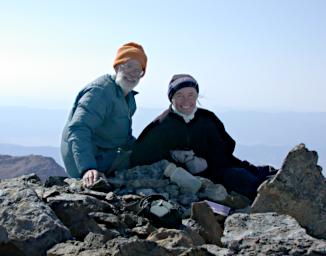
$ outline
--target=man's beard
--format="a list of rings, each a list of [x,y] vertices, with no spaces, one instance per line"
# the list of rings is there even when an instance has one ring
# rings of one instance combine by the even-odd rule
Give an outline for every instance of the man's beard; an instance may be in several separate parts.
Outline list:
[[[137,85],[139,81],[139,79],[138,79],[134,81],[129,81],[126,77],[126,76],[123,72],[119,71],[120,72],[117,72],[115,81],[122,89],[125,94],[127,94],[134,89]]]

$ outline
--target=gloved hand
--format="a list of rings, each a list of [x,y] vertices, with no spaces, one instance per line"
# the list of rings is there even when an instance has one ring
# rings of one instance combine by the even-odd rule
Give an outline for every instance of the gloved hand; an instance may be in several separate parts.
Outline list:
[[[172,157],[177,163],[181,163],[185,165],[187,169],[190,173],[195,174],[199,173],[203,171],[207,168],[207,163],[205,159],[198,157],[196,157],[192,149],[187,151],[185,150],[171,150],[170,153]]]
[[[198,157],[194,156],[194,158],[185,163],[187,170],[193,174],[197,174],[203,171],[207,168],[207,163],[205,159],[203,158]]]
[[[170,153],[173,159],[178,163],[182,163],[182,164],[194,158],[194,154],[193,150],[187,150],[189,151],[183,150],[171,150]]]

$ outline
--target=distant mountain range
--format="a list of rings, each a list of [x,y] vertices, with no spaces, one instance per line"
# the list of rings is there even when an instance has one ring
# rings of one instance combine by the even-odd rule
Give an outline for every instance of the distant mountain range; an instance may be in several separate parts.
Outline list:
[[[63,168],[56,163],[52,158],[38,155],[18,156],[0,155],[0,179],[6,179],[16,177],[27,174],[31,173],[35,173],[41,180],[45,181],[47,177],[52,176],[67,176]]]
[[[221,112],[217,109],[212,109],[224,124],[227,131],[237,142],[235,154],[241,159],[246,159],[255,164],[270,164],[279,168],[288,151],[296,145],[300,143],[305,143],[308,149],[317,151],[319,156],[319,165],[326,168],[326,136],[324,131],[326,130],[326,112],[305,113],[291,112],[280,112],[274,113],[247,111],[231,111]],[[62,165],[59,149],[61,133],[67,118],[69,110],[60,109],[38,109],[23,107],[0,107],[0,154],[6,154],[16,156],[20,156],[34,154],[52,157],[58,163]],[[165,109],[159,109],[139,108],[136,113],[133,119],[133,132],[135,136],[138,136],[145,126]]]
[[[40,155],[53,158],[56,162],[58,164],[63,167],[63,163],[61,158],[59,149],[58,147],[42,146],[38,147],[30,146],[25,146],[9,144],[0,144],[0,154],[6,155],[17,156],[39,155]]]

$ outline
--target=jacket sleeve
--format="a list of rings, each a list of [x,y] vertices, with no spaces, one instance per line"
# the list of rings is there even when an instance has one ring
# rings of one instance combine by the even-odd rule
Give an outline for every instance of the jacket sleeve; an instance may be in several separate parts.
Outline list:
[[[94,147],[92,140],[92,135],[96,129],[98,127],[103,123],[107,109],[107,101],[110,99],[106,99],[105,95],[102,89],[98,87],[93,87],[84,93],[84,94],[79,100],[68,127],[68,142],[72,149],[73,154],[76,165],[81,175],[87,170],[92,169],[97,169],[97,165],[94,153]]]
[[[220,135],[222,140],[224,151],[225,152],[229,155],[232,155],[234,151],[235,147],[235,143],[236,144],[234,140],[226,131],[224,125],[220,120],[214,113],[210,112],[211,113],[210,115],[215,124]]]

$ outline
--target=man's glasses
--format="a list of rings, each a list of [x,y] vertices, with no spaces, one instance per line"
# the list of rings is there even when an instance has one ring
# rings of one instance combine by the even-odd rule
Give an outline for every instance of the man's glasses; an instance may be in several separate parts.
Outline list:
[[[120,67],[123,72],[139,78],[141,78],[143,76],[144,72],[140,67],[139,69],[139,65],[137,65],[129,63],[123,63],[125,64],[120,64]]]

